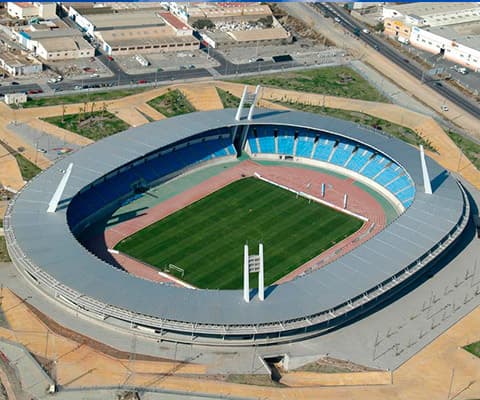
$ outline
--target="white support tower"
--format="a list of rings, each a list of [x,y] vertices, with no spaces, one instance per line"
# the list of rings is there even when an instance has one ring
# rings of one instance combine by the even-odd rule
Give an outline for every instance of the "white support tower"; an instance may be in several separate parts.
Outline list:
[[[261,242],[259,245],[259,256],[258,254],[259,260],[259,265],[258,286],[258,296],[260,301],[264,301],[264,272],[263,251],[263,245]]]
[[[246,99],[247,97],[248,86],[246,84],[239,104],[235,118],[235,120],[240,121],[241,117],[241,113]]]
[[[49,203],[49,205],[47,211],[49,213],[55,213],[59,202],[61,198],[69,178],[73,167],[73,163],[70,163],[67,168],[64,172],[64,174],[56,190]]]
[[[249,249],[247,243],[244,247],[244,288],[243,293],[245,302],[249,303],[250,299],[250,295],[249,290],[250,292],[249,285]]]
[[[423,177],[424,185],[424,189],[426,194],[432,194],[431,182],[430,179],[427,167],[426,162],[423,145],[420,145],[420,150],[421,164]]]
[[[259,255],[249,255],[249,248],[247,244],[244,247],[244,288],[243,292],[244,296],[244,300],[248,303],[250,301],[249,284],[249,279],[250,273],[258,273],[258,296],[260,301],[264,301],[264,273],[263,250],[263,245],[261,242],[259,245]]]
[[[260,85],[257,85],[255,91],[253,100],[251,104],[247,118],[247,120],[252,120],[253,116],[254,108],[255,110],[256,102],[258,101],[260,90]]]

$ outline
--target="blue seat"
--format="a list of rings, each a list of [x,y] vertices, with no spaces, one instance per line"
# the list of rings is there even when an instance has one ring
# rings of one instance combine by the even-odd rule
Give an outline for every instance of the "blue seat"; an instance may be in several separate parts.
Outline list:
[[[401,173],[401,169],[395,164],[392,163],[392,164],[381,172],[375,179],[376,182],[384,186],[388,183],[392,181],[394,179]]]
[[[278,154],[287,155],[293,155],[294,145],[294,136],[288,135],[279,135],[277,138],[278,150]]]
[[[310,158],[313,149],[314,143],[314,138],[310,137],[301,137],[299,136],[297,140],[296,155],[296,156],[301,157]]]
[[[391,192],[395,194],[400,191],[409,186],[411,183],[409,179],[406,175],[403,175],[392,182],[385,187]]]
[[[367,177],[372,178],[376,175],[385,167],[386,163],[387,160],[383,157],[379,155],[376,155],[361,172],[362,174],[363,175]]]
[[[373,153],[370,151],[362,148],[358,148],[346,166],[346,168],[356,172],[360,171],[362,167],[366,164],[372,155]]]
[[[336,143],[332,140],[326,139],[321,137],[318,141],[313,158],[319,160],[323,161],[327,161],[333,149],[334,143]]]
[[[343,167],[348,160],[351,155],[354,148],[352,145],[343,143],[339,143],[335,149],[333,154],[329,162]]]

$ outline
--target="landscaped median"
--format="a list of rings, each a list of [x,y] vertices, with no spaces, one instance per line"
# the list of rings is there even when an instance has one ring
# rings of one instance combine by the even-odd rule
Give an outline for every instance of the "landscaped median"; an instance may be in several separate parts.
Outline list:
[[[81,135],[95,141],[99,140],[103,138],[128,129],[131,126],[105,109],[95,111],[93,105],[89,111],[86,106],[84,108],[80,107],[78,114],[70,114],[44,118],[43,120],[59,127]]]

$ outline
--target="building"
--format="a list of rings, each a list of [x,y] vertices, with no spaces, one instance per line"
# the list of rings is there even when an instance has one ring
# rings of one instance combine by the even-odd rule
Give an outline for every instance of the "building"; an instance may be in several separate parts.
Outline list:
[[[115,10],[109,7],[91,9],[79,9],[71,8],[69,15],[84,31],[88,35],[98,42],[102,49],[109,55],[131,55],[170,51],[187,51],[199,49],[199,40],[193,36],[193,28],[164,9],[148,9],[142,8],[130,10]]]
[[[438,54],[446,59],[475,71],[480,71],[480,34],[475,34],[470,35],[461,33],[462,25],[451,25],[443,27],[439,26],[433,27],[412,27],[412,31],[410,37],[410,43],[414,46],[422,49],[431,53]]]
[[[230,31],[224,32],[218,30],[212,31],[199,31],[203,41],[213,48],[219,48],[237,46],[257,46],[261,44],[264,45],[278,45],[291,43],[292,39],[291,34],[281,27],[277,27],[273,28]]]
[[[199,20],[209,20],[214,23],[223,22],[236,22],[256,20],[273,15],[268,5],[257,3],[235,3],[221,2],[217,3],[205,2],[201,3],[166,3],[171,12],[183,20],[191,24]]]
[[[9,75],[14,77],[24,75],[29,75],[38,73],[42,72],[43,66],[41,62],[30,56],[20,55],[10,52],[5,52],[5,51],[0,54],[0,68],[6,71]]]
[[[50,19],[57,18],[56,11],[57,3],[37,2],[7,2],[7,13],[12,17],[20,19],[28,19],[37,17],[44,19]]]
[[[25,103],[27,100],[27,94],[23,92],[21,93],[9,93],[5,94],[4,100],[6,104],[10,105],[13,104],[17,104]]]
[[[418,26],[441,26],[469,22],[480,21],[480,5],[477,3],[460,2],[456,3],[443,2],[431,3],[416,3],[386,4],[383,8],[383,18],[405,18],[406,22]]]
[[[26,48],[43,59],[49,61],[93,57],[95,53],[95,49],[83,38],[81,33],[75,29],[46,29],[36,30],[31,25],[28,29],[17,31],[16,35],[18,42]]]
[[[480,71],[480,31],[479,27],[480,17],[480,5],[476,3],[410,3],[406,4],[393,4],[385,5],[383,10],[385,33],[403,43],[408,43],[425,51],[435,54],[475,71]]]

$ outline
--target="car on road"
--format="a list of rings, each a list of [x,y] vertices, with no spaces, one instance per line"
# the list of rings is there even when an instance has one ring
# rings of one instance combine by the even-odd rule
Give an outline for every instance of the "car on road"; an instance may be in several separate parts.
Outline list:
[[[264,58],[258,58],[254,61],[258,62],[262,62],[265,61]]]
[[[362,32],[366,34],[369,34],[371,32],[367,29],[365,28],[361,30],[363,31]]]
[[[37,151],[43,153],[43,154],[47,153],[47,150],[43,148],[38,148]]]
[[[335,17],[334,20],[335,22],[340,23],[341,21],[342,20],[338,17]]]
[[[11,85],[20,85],[20,83],[15,81],[11,82]]]
[[[43,90],[41,89],[32,89],[28,91],[27,94],[38,94],[43,93]]]
[[[441,110],[444,112],[448,111],[449,109],[447,105],[443,104],[441,107]]]
[[[114,58],[111,56],[107,56],[107,59],[110,61],[114,61]]]
[[[139,84],[143,84],[147,83],[147,81],[142,79],[143,80],[138,80],[137,83]]]
[[[98,78],[100,75],[96,73],[94,73],[89,76],[92,78]]]
[[[81,90],[82,88],[82,86],[78,85],[77,84],[74,88],[74,90]]]

